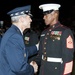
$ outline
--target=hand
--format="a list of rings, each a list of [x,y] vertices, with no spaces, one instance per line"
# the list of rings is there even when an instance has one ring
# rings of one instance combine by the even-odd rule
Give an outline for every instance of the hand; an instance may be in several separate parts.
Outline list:
[[[32,65],[34,69],[34,73],[37,73],[38,71],[38,66],[36,62],[35,61],[31,61],[30,63],[31,67]]]

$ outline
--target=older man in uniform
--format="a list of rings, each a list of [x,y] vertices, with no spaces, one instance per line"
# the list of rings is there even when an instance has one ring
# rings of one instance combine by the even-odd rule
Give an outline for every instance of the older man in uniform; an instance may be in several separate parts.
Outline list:
[[[0,52],[0,75],[32,75],[37,72],[38,66],[36,65],[31,64],[33,63],[28,64],[28,57],[32,55],[37,53],[37,50],[38,44],[34,46],[30,47],[27,48],[24,43],[23,35],[23,31],[28,28],[30,28],[30,24],[32,21],[31,16],[30,18],[31,14],[30,12],[31,6],[29,5],[21,7],[19,7],[14,9],[7,13],[7,14],[11,16],[12,25],[11,26],[6,32],[3,36],[1,43]]]
[[[45,29],[42,33],[40,39],[40,44],[39,53],[38,57],[41,57],[41,62],[40,75],[70,75],[72,71],[73,64],[73,60],[74,46],[74,38],[71,30],[67,27],[63,25],[58,21],[59,13],[59,9],[61,5],[59,4],[55,4],[55,3],[53,4],[44,4],[39,6],[39,8],[43,10],[44,15],[43,19],[44,19],[46,25],[49,25],[49,28]]]

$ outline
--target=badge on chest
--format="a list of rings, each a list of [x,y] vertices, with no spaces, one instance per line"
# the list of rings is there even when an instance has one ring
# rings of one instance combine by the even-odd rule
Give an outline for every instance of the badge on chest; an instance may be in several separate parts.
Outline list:
[[[29,37],[25,37],[24,40],[25,40],[25,44],[29,44],[29,40],[30,38]]]
[[[63,31],[51,31],[50,38],[54,39],[55,40],[60,40],[60,39],[62,32]]]

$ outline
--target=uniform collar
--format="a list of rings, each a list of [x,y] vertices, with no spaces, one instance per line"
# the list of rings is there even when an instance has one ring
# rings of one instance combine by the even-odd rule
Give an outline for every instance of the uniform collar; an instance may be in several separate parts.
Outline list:
[[[51,29],[56,27],[60,25],[60,22],[58,22],[52,26],[50,26]]]
[[[14,25],[12,25],[13,28],[22,35],[23,35],[23,33],[21,29]]]

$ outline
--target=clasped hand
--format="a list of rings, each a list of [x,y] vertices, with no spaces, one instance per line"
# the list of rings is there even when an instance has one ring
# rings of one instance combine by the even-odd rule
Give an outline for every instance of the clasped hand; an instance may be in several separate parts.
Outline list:
[[[38,71],[38,66],[36,62],[35,61],[31,61],[30,63],[31,67],[32,65],[34,69],[34,73],[37,73]]]

